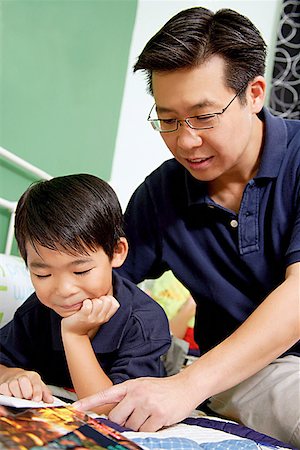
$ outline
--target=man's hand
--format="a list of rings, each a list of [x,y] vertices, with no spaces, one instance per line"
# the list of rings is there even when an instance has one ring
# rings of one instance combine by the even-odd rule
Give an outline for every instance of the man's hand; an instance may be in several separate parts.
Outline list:
[[[41,379],[40,375],[36,372],[32,371],[26,371],[22,369],[11,368],[7,368],[7,370],[1,377],[0,394],[4,395],[36,401],[43,401],[47,403],[52,403],[54,399],[50,390]]]
[[[84,300],[80,310],[68,317],[62,319],[62,331],[79,335],[86,335],[95,328],[98,329],[102,325],[110,320],[110,319],[116,312],[120,306],[117,300],[112,296],[109,295],[98,298]]]
[[[189,384],[182,374],[178,374],[167,378],[141,378],[124,382],[91,396],[80,400],[74,403],[73,406],[80,410],[86,411],[105,404],[118,403],[109,414],[109,419],[119,424],[130,428],[136,431],[155,431],[165,426],[169,426],[182,420],[189,415],[192,410],[198,405],[192,392],[192,389],[188,388]]]

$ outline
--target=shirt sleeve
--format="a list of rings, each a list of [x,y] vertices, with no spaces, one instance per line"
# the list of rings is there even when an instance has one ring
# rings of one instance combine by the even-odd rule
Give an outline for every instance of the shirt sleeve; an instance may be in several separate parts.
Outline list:
[[[34,344],[31,339],[17,310],[17,311],[13,319],[0,330],[0,363],[8,367],[20,367],[25,368],[30,367],[32,352],[32,348],[34,348]]]
[[[165,372],[161,357],[168,351],[171,341],[169,330],[168,321],[163,311],[161,313],[154,316],[149,320],[145,320],[138,316],[133,316],[128,324],[117,356],[114,360],[113,364],[109,371],[108,375],[114,384],[120,383],[127,380],[142,377],[158,377],[165,376]]]
[[[124,264],[117,271],[123,276],[137,284],[148,278],[158,278],[163,272],[167,270],[167,267],[162,260],[162,247],[163,245],[161,228],[159,216],[155,205],[152,199],[146,181],[135,191],[130,200],[124,215],[125,227],[125,233],[129,243],[129,253]]]
[[[299,184],[299,188],[295,208],[294,207],[295,215],[295,222],[294,220],[291,236],[285,259],[286,259],[286,265],[288,266],[292,264],[300,261],[300,181]]]

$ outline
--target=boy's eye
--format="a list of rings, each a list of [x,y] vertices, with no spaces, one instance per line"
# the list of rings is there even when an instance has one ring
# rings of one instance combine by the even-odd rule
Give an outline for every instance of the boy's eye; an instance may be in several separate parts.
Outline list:
[[[38,278],[47,278],[51,276],[50,274],[44,275],[40,275],[36,274],[34,275]]]
[[[77,275],[81,276],[86,274],[92,270],[93,269],[87,269],[89,270],[82,271],[74,272],[75,275]]]

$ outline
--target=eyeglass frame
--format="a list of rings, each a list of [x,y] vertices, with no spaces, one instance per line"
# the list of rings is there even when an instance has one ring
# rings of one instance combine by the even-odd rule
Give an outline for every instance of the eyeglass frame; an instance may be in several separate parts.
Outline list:
[[[224,113],[229,107],[233,102],[241,93],[245,88],[245,86],[238,91],[228,104],[228,105],[223,108],[220,112],[211,113],[207,114],[203,114],[192,116],[187,117],[184,119],[174,119],[172,120],[176,120],[176,129],[172,130],[161,131],[153,127],[153,122],[159,120],[171,120],[169,119],[151,119],[150,117],[153,110],[156,104],[154,103],[150,111],[148,116],[147,121],[151,123],[153,129],[161,133],[168,133],[177,131],[179,128],[179,123],[184,122],[192,129],[199,130],[203,130],[210,129],[214,128],[214,126],[206,127],[195,127],[190,124],[188,120],[197,117],[202,117],[204,118],[210,116],[216,116],[218,117]]]

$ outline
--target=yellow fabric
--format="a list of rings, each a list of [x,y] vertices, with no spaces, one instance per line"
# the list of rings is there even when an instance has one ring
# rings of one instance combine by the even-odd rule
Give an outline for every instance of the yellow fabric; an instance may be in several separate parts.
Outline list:
[[[181,307],[190,296],[189,292],[174,275],[171,271],[169,271],[164,273],[161,277],[153,281],[152,285],[147,287],[150,295],[162,306],[166,313],[166,314],[170,321],[177,313]],[[191,318],[188,324],[189,327],[193,328],[195,319]]]

